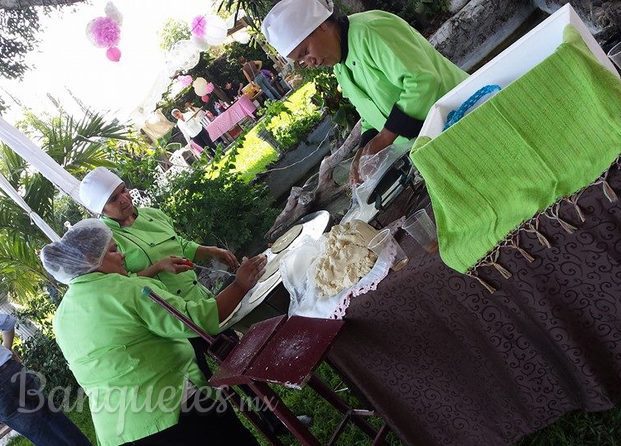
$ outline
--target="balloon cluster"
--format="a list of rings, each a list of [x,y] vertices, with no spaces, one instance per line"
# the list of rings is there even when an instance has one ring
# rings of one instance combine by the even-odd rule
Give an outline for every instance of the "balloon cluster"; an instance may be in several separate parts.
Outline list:
[[[214,84],[210,82],[208,83],[203,77],[199,77],[194,80],[192,84],[194,91],[197,96],[200,96],[202,101],[206,103],[209,101],[209,95],[213,92],[214,88]]]
[[[191,75],[181,75],[176,78],[177,82],[184,88],[187,87],[193,83],[193,79]]]
[[[117,62],[121,59],[121,52],[117,45],[120,40],[122,16],[116,7],[112,2],[108,2],[105,7],[105,16],[95,18],[87,24],[86,31],[87,36],[93,45],[102,48],[107,48],[106,52],[106,56],[110,61]]]
[[[228,26],[224,19],[215,15],[210,15],[206,16],[200,15],[193,18],[190,24],[191,40],[197,48],[198,48],[202,51],[206,50],[210,45],[219,45],[223,43],[228,35]]]

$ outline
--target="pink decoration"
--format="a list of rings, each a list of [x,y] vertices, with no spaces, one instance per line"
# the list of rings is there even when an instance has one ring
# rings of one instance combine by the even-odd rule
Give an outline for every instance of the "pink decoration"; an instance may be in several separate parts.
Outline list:
[[[192,84],[193,80],[192,76],[190,75],[183,75],[177,77],[177,81],[184,88]]]
[[[206,95],[201,96],[201,100],[205,103],[208,103],[210,99],[210,97],[207,93]]]
[[[206,92],[207,94],[211,94],[213,92],[214,88],[214,87],[213,83],[209,82],[206,87]]]
[[[195,16],[191,23],[191,35],[200,38],[204,37],[206,29],[206,18],[203,16]]]
[[[87,34],[92,43],[97,47],[106,48],[116,47],[120,40],[120,28],[118,23],[114,19],[107,17],[97,17],[87,24]]]
[[[106,56],[110,61],[117,62],[120,60],[121,56],[121,52],[119,48],[117,47],[110,47],[106,52]]]

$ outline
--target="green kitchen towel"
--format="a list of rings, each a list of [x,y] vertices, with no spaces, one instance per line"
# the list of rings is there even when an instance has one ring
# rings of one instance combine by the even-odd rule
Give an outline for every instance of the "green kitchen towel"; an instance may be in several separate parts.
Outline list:
[[[431,198],[436,221],[441,258],[449,267],[465,273],[522,223],[554,203],[561,197],[570,195],[596,180],[621,153],[621,81],[599,64],[573,26],[565,28],[564,41],[553,54],[439,136],[425,144],[416,144],[410,156],[424,179]]]

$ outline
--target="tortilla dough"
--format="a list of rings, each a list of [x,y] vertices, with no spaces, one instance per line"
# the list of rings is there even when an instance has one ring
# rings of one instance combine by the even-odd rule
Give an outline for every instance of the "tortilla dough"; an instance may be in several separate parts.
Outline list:
[[[354,285],[371,270],[378,257],[367,247],[370,241],[378,232],[364,221],[354,220],[342,225],[337,225],[332,228],[326,240],[326,252],[318,259],[315,274],[315,284],[321,296],[334,296],[341,291]]]

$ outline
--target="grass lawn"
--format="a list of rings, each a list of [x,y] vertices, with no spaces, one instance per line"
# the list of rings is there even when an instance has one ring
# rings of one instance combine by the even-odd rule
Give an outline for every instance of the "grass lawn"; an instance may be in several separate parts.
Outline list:
[[[244,181],[249,182],[258,174],[265,171],[269,165],[279,158],[279,154],[273,147],[258,136],[257,125],[244,136],[238,151],[234,171],[240,173]],[[313,105],[309,106],[310,99],[316,92],[315,86],[312,82],[304,85],[294,92],[284,101],[284,105],[290,110],[295,117],[288,120],[288,125],[300,116],[306,116],[308,113],[317,112],[317,107]],[[274,122],[275,126],[279,122]],[[226,162],[226,158],[221,163]]]
[[[526,437],[516,444],[516,446],[621,446],[621,407],[599,413],[588,413],[576,412],[568,414],[552,425]],[[340,414],[308,388],[298,391],[276,386],[275,389],[296,415],[307,414],[313,417],[312,431],[322,444],[326,444],[340,420]],[[336,445],[343,446],[363,446],[370,445],[370,440],[357,428],[352,427],[351,424],[342,435]],[[78,425],[91,441],[96,446],[95,434],[87,404],[83,413],[70,413],[69,417]],[[322,365],[317,371],[321,379],[333,389],[342,390],[346,388],[338,375],[326,365]],[[338,394],[357,408],[362,408],[349,391],[343,391]],[[14,438],[9,441],[8,446],[24,446],[33,444],[23,438]],[[281,439],[285,445],[298,445],[291,436],[282,434]],[[393,446],[403,445],[392,433],[388,438],[388,445]],[[375,417],[368,420],[378,428],[381,421]],[[256,435],[262,446],[268,446],[267,442],[260,436]]]

